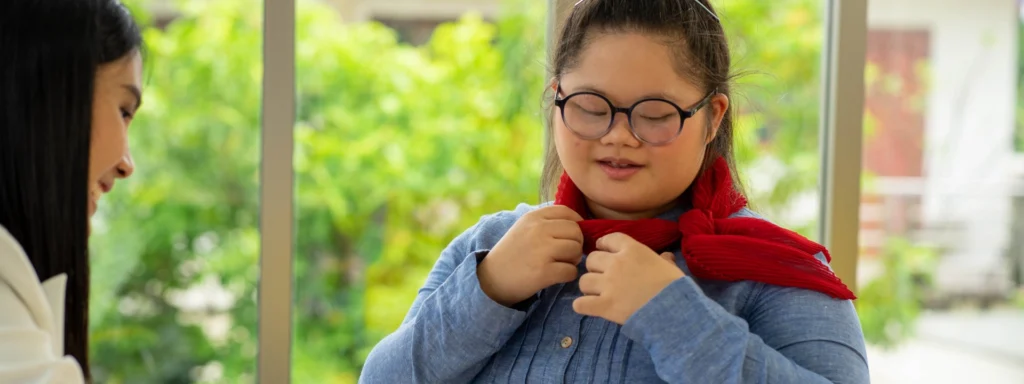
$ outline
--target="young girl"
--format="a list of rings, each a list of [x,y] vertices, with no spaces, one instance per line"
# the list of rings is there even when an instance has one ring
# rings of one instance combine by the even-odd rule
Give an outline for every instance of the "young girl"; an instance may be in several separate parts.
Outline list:
[[[554,57],[551,122],[554,150],[549,150],[544,187],[558,180],[554,204],[526,206],[487,216],[453,241],[442,254],[400,328],[378,344],[368,357],[361,379],[365,383],[557,383],[867,383],[869,379],[863,336],[852,302],[853,295],[828,268],[829,255],[823,247],[766,221],[745,208],[746,201],[735,182],[729,90],[729,56],[723,29],[707,0],[581,0],[569,16]]]

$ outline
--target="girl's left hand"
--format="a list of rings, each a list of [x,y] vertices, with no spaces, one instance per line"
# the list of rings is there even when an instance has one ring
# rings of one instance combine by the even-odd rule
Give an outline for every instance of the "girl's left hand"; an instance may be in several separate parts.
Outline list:
[[[588,272],[579,279],[579,288],[584,295],[573,302],[573,309],[581,315],[600,317],[612,322],[622,325],[638,310],[674,281],[686,276],[676,264],[672,252],[659,255],[645,245],[622,233],[613,233],[596,240],[597,250],[589,254],[586,261]]]

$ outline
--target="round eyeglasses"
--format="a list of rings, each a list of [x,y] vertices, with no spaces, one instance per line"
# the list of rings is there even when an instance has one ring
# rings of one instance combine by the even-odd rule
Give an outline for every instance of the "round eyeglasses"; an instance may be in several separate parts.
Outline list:
[[[685,120],[692,117],[702,108],[708,104],[718,90],[713,90],[703,99],[689,109],[683,109],[671,101],[659,98],[649,98],[638,101],[628,108],[615,106],[608,98],[597,93],[588,91],[574,93],[560,99],[557,97],[563,92],[559,84],[554,102],[560,110],[563,121],[569,130],[579,137],[586,140],[596,140],[606,135],[612,130],[616,113],[625,113],[631,131],[634,137],[643,142],[652,145],[662,145],[670,143],[681,134]]]

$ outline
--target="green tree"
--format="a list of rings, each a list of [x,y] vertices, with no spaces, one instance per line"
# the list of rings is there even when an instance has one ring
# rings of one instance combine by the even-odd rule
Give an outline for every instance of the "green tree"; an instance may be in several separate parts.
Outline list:
[[[258,197],[261,19],[258,0],[211,2],[181,2],[182,17],[163,30],[147,29],[145,108],[129,133],[139,171],[105,200],[93,241],[93,265],[92,348],[97,381],[109,383],[165,382],[180,383],[196,381],[204,371],[223,369],[223,376],[246,382],[255,369],[256,283],[258,279]],[[209,287],[196,297],[186,296],[202,286]]]
[[[927,289],[931,287],[936,265],[937,250],[913,244],[905,238],[891,237],[886,240],[881,259],[883,264],[882,275],[865,285],[859,292],[860,298],[856,304],[867,342],[885,348],[892,348],[913,334],[918,316],[921,310],[921,303],[926,300]]]
[[[345,25],[332,12],[301,12],[297,52],[300,111],[296,128],[299,218],[297,256],[297,312],[295,376],[297,382],[354,381],[369,349],[383,336],[398,326],[418,287],[446,242],[477,220],[481,215],[535,199],[543,133],[537,108],[543,86],[543,33],[530,25],[544,16],[543,3],[519,1],[514,4],[530,6],[509,12],[494,26],[471,14],[456,23],[442,25],[425,47],[412,47],[398,43],[395,33],[376,23]]]
[[[788,219],[785,214],[799,194],[814,193],[819,181],[820,161],[819,151],[820,69],[824,30],[822,0],[753,1],[749,0],[719,0],[716,4],[730,44],[737,87],[733,101],[739,113],[736,138],[741,171],[746,180],[769,177],[767,188],[749,188],[754,208],[778,223],[815,239],[816,220],[796,221]]]
[[[418,48],[400,45],[391,30],[374,23],[346,25],[325,4],[303,0],[298,10],[299,115],[296,124],[298,214],[295,365],[297,382],[353,382],[367,350],[400,319],[411,293],[447,240],[484,213],[535,197],[542,133],[537,112],[543,75],[543,33],[528,24],[544,17],[544,9],[535,5],[507,15],[495,26],[473,15],[440,28],[431,44]],[[94,240],[95,300],[92,331],[97,381],[107,382],[251,381],[255,366],[256,285],[258,277],[258,196],[261,15],[258,1],[178,1],[181,16],[162,30],[148,29],[146,108],[131,131],[139,172],[104,203]],[[389,291],[402,292],[388,303]]]

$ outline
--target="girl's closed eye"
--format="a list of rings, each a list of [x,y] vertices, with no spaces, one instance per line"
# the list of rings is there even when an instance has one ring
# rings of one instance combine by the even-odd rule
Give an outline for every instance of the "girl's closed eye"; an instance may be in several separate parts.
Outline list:
[[[585,100],[586,96],[577,97],[570,101],[570,106],[583,113],[597,117],[606,116],[608,113],[607,107],[594,102]],[[574,99],[585,99],[578,101]]]
[[[659,122],[663,122],[668,120],[674,116],[674,114],[665,114],[657,116],[647,116],[639,113],[639,117],[648,121],[656,123]]]

